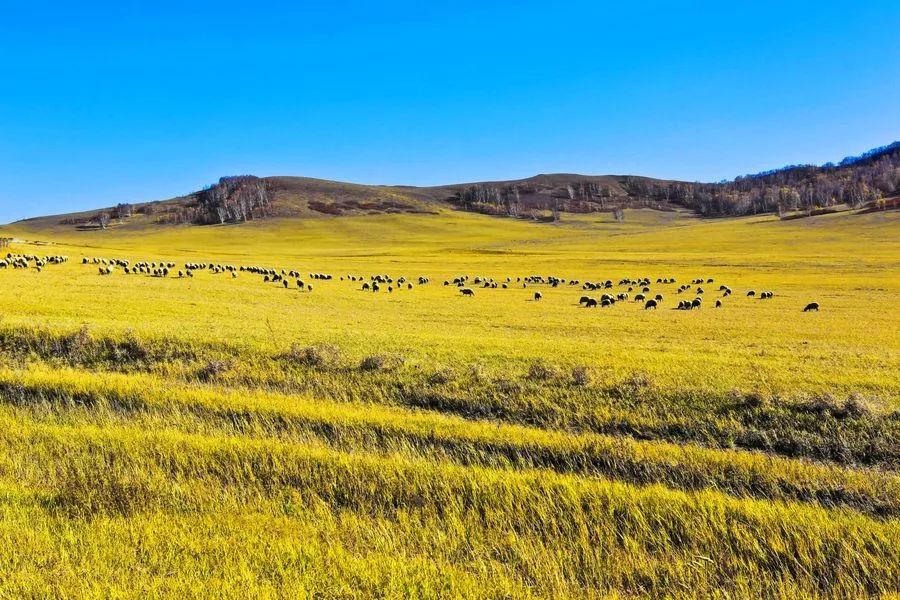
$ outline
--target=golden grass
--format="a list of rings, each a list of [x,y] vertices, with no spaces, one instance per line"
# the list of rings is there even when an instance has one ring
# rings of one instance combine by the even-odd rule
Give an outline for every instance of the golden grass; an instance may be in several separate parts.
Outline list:
[[[900,592],[900,421],[899,214],[837,215],[782,222],[770,217],[704,221],[682,213],[630,211],[621,225],[603,215],[567,216],[556,226],[456,213],[301,219],[222,227],[157,227],[145,222],[103,232],[77,232],[62,226],[16,224],[1,231],[16,238],[12,252],[69,255],[68,264],[0,272],[0,595],[20,597],[775,597],[862,597]],[[522,286],[515,278],[534,274],[593,281],[626,277],[711,278],[701,311],[674,311],[677,285],[650,284],[666,298],[657,312],[630,301],[605,309],[580,309],[581,286]],[[261,275],[197,273],[193,279],[98,273],[82,256],[185,263],[191,261],[297,269],[316,289],[307,293],[263,283]],[[464,274],[513,279],[509,289],[476,289],[472,299],[442,281]],[[405,275],[415,287],[374,294],[340,276]],[[719,310],[712,308],[720,283],[735,290]],[[373,355],[390,356],[386,364],[365,370],[360,363]],[[745,297],[749,289],[776,291],[771,301]],[[819,313],[801,312],[810,300],[822,304]],[[310,280],[308,273],[331,273],[332,281]]]

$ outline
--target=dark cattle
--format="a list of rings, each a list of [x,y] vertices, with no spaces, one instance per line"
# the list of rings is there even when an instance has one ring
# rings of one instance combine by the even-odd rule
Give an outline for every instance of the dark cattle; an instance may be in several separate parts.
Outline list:
[[[751,290],[752,291],[748,291],[746,295],[749,297],[751,297],[755,296],[755,291]]]
[[[723,305],[722,304],[721,300],[716,300],[715,304],[715,308],[719,308]]]
[[[634,299],[635,302],[642,301],[646,300],[644,294],[637,294]]]
[[[691,309],[695,308],[699,309],[701,307],[702,301],[699,297],[695,298],[691,304]]]
[[[663,296],[662,294],[658,294],[654,297],[657,302],[661,302],[663,300]]]
[[[816,302],[812,302],[807,305],[803,310],[803,312],[815,311],[818,312],[819,308],[819,304]]]
[[[650,309],[656,309],[657,307],[657,303],[655,300],[651,299],[646,302],[644,308],[645,310]]]
[[[534,295],[534,300],[537,301],[538,301],[542,299],[542,295],[541,292],[535,292]]]
[[[584,303],[586,308],[597,307],[598,305],[597,300],[593,298],[588,298],[586,302]]]
[[[463,296],[474,296],[474,292],[472,289],[468,288],[463,288],[460,290]]]

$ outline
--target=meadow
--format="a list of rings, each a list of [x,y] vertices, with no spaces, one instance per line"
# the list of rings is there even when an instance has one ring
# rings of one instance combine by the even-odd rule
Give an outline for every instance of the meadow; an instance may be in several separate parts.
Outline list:
[[[397,214],[269,220],[229,226],[158,226],[134,217],[127,225],[86,232],[44,221],[0,227],[14,254],[69,256],[67,263],[0,271],[0,597],[319,597],[323,598],[558,597],[889,597],[900,593],[900,246],[900,213],[838,214],[785,221],[769,216],[703,220],[684,212],[629,210],[621,224],[605,213],[564,216],[561,223],[536,223],[442,210],[435,214]],[[651,293],[664,295],[657,311],[632,298],[604,308],[581,307],[582,285],[522,284],[532,274],[585,282],[649,277]],[[264,281],[260,274],[195,269],[193,278],[176,276],[186,263],[297,270],[313,292]],[[167,277],[100,271],[93,258],[177,264]],[[701,310],[674,311],[679,299],[694,299],[697,286],[679,294],[678,286],[697,278],[706,280]],[[413,283],[374,293],[360,289],[376,273]],[[468,274],[473,298],[444,282]],[[473,285],[475,276],[491,278],[509,288]],[[746,294],[773,290],[771,300]]]

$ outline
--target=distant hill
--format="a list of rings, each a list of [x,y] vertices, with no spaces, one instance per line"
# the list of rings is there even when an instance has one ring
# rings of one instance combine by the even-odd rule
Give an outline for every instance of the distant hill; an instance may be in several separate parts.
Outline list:
[[[716,183],[687,182],[626,175],[543,174],[520,180],[479,182],[427,187],[361,185],[301,177],[278,176],[261,178],[250,175],[226,177],[205,189],[165,201],[128,204],[78,213],[34,218],[20,223],[32,226],[67,226],[83,229],[131,226],[237,223],[259,219],[397,213],[435,213],[449,208],[500,216],[552,220],[565,212],[617,211],[624,208],[647,207],[663,210],[688,209],[706,216],[726,216],[777,212],[787,216],[848,208],[897,208],[900,191],[900,141],[833,164],[791,166]]]

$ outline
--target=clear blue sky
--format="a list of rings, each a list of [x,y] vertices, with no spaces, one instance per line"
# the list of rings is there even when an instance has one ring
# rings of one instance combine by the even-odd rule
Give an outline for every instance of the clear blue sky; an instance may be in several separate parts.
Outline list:
[[[692,180],[717,180],[795,162],[826,162],[900,139],[900,2],[889,0],[862,2],[598,2],[265,2],[46,2],[4,2],[0,19],[0,221],[133,201],[161,199],[194,190],[226,174],[291,174],[370,183],[432,184],[529,176],[540,172],[627,173]]]

